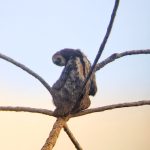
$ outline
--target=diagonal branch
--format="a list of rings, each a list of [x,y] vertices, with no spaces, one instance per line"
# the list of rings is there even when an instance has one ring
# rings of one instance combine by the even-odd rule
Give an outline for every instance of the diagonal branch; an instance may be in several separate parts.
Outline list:
[[[144,50],[135,50],[127,51],[120,53],[115,53],[110,56],[101,62],[96,65],[96,71],[100,70],[102,68],[109,63],[110,63],[116,60],[117,59],[121,58],[122,57],[130,55],[143,54],[150,54],[150,49],[146,49]]]
[[[122,103],[110,105],[99,107],[85,110],[76,114],[72,115],[72,117],[77,117],[93,113],[100,112],[104,111],[109,110],[120,108],[129,107],[133,107],[146,105],[150,105],[150,100],[144,100],[142,101],[129,102],[127,103]]]
[[[52,93],[52,91],[50,86],[43,78],[33,71],[24,65],[9,57],[5,55],[0,53],[0,58],[5,60],[13,64],[22,69],[34,77],[41,82],[46,89],[50,92],[51,95]]]
[[[78,142],[75,138],[71,131],[70,132],[68,125],[67,127],[67,123],[64,127],[64,131],[66,132],[68,136],[71,140],[72,142],[75,146],[77,150],[83,150],[79,143]]]
[[[49,136],[46,141],[44,145],[41,150],[52,150],[55,145],[61,130],[65,125],[67,121],[68,121],[70,117],[69,116],[67,117],[61,118],[57,118],[56,122],[54,123],[53,128],[50,133]]]
[[[104,49],[106,44],[111,32],[115,18],[116,14],[119,4],[120,0],[116,0],[115,3],[111,16],[111,18],[108,26],[107,29],[106,33],[102,42],[99,49],[93,64],[84,82],[83,86],[82,91],[84,91],[84,89],[93,72],[94,72],[95,67],[98,61],[101,56],[102,53]]]

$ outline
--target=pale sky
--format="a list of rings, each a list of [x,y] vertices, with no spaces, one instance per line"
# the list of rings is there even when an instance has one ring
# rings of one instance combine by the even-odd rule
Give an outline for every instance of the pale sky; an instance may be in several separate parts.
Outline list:
[[[60,75],[62,68],[53,64],[51,58],[54,53],[59,50],[65,48],[80,48],[92,62],[95,56],[105,33],[110,17],[114,2],[109,0],[104,1],[96,0],[75,0],[77,1],[64,0],[58,1],[46,0],[42,1],[38,0],[6,0],[4,1],[0,0],[0,52],[11,57],[24,64],[38,73],[47,81],[52,85],[57,80]],[[150,145],[149,141],[150,137],[150,105],[137,108],[129,108],[116,110],[80,117],[69,121],[69,125],[76,137],[80,141],[84,149],[91,150],[97,150],[101,149],[106,150],[150,150]],[[130,56],[122,58],[110,64],[97,73],[98,94],[92,100],[92,107],[122,102],[126,102],[150,99],[150,55],[139,55],[137,56]],[[101,60],[107,57],[113,53],[131,50],[145,49],[150,48],[150,12],[149,8],[150,4],[150,0],[122,0],[119,7],[113,29],[103,54]],[[54,122],[54,118],[50,118],[39,114],[0,112],[0,118],[1,122],[0,129],[0,150],[20,150],[20,145],[22,150],[39,150],[43,145],[51,129]],[[7,106],[25,106],[39,108],[46,108],[52,110],[54,109],[51,97],[42,85],[35,79],[23,71],[3,60],[0,60],[0,105]],[[74,148],[66,135],[62,131],[54,150],[58,150],[62,148],[70,150]]]

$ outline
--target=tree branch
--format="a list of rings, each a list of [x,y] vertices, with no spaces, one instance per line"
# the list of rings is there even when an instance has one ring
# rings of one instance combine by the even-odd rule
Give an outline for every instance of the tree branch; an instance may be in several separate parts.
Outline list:
[[[84,89],[87,83],[95,69],[97,63],[100,58],[102,53],[104,49],[106,44],[111,32],[115,18],[119,4],[120,0],[116,0],[115,3],[111,16],[110,21],[108,25],[106,33],[101,44],[95,59],[93,65],[92,65],[90,70],[84,82],[83,86],[82,91],[84,91]]]
[[[36,108],[26,107],[19,107],[5,106],[0,106],[0,111],[9,111],[22,112],[37,113],[38,113],[50,116],[54,116],[53,113],[53,111],[45,109],[41,109],[40,107],[40,109]]]
[[[93,113],[100,112],[104,111],[109,110],[120,108],[129,107],[141,106],[146,105],[150,105],[150,100],[142,100],[144,101],[139,101],[124,103],[116,104],[104,106],[90,109],[85,110],[76,114],[72,115],[72,117],[76,117],[85,115]]]
[[[50,86],[43,78],[33,71],[24,65],[9,57],[5,55],[0,53],[0,58],[6,60],[8,62],[9,62],[22,69],[34,77],[41,82],[46,89],[50,92],[51,95],[52,93],[52,91]]]
[[[119,4],[120,0],[116,0],[115,3],[111,16],[106,32],[102,42],[100,46],[97,54],[93,64],[92,65],[90,70],[86,77],[81,90],[81,94],[79,95],[78,100],[75,105],[73,109],[78,108],[80,105],[82,99],[81,98],[83,92],[85,88],[87,83],[91,76],[94,71],[95,73],[95,68],[98,61],[101,56],[102,53],[104,49],[106,44],[111,32],[115,18],[116,14]]]
[[[102,68],[106,65],[116,60],[117,59],[121,58],[122,57],[130,55],[143,54],[150,54],[150,49],[147,49],[143,50],[135,50],[127,51],[120,53],[115,53],[110,56],[101,62],[96,65],[96,71],[100,70]]]
[[[65,125],[67,121],[68,121],[70,117],[68,116],[69,117],[62,118],[58,118],[55,123],[54,122],[53,128],[50,133],[50,134],[41,150],[52,150],[55,145],[61,130]]]
[[[75,138],[71,131],[70,132],[68,125],[67,127],[67,123],[66,125],[65,123],[64,130],[67,134],[69,138],[70,138],[72,142],[75,146],[77,150],[83,150],[79,143],[78,142]]]

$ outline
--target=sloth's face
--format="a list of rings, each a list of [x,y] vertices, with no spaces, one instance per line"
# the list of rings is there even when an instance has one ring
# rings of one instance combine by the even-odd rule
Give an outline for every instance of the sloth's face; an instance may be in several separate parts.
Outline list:
[[[63,49],[55,53],[52,58],[53,63],[59,66],[66,66],[67,62],[71,59],[77,57],[82,58],[83,57],[81,51],[77,49],[78,50],[66,48],[64,49]]]
[[[53,55],[52,59],[53,63],[59,66],[65,66],[66,64],[66,59],[59,53],[57,53]]]

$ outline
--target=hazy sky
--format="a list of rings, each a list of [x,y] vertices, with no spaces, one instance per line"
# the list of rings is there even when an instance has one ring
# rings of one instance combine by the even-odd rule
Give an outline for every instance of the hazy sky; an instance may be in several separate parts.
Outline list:
[[[52,85],[58,78],[61,72],[62,68],[53,64],[50,57],[57,51],[64,48],[80,48],[88,57],[92,63],[105,33],[110,17],[114,2],[109,0],[104,1],[96,0],[75,0],[77,1],[63,0],[59,1],[45,0],[44,1],[38,0],[6,0],[4,1],[0,0],[0,52],[13,58],[29,67],[38,73]],[[77,119],[70,120],[70,125],[85,149],[91,150],[95,149],[112,150],[150,150],[150,145],[148,139],[150,139],[150,106],[145,107],[117,110],[91,115]],[[150,99],[150,55],[140,55],[138,56],[130,56],[122,58],[105,67],[97,73],[98,92],[95,98],[92,99],[92,107],[115,103]],[[102,56],[101,60],[107,57],[113,53],[129,50],[145,49],[150,48],[150,12],[149,8],[150,4],[150,0],[122,0],[120,4],[112,32]],[[20,149],[19,144],[24,146],[21,150],[37,150],[41,148],[52,126],[54,119],[50,120],[46,116],[24,113],[10,113],[0,112],[1,125],[0,132],[0,149],[7,150],[15,150]],[[14,66],[0,59],[0,105],[21,106],[25,106],[43,108],[54,109],[49,93],[45,89],[38,81],[26,73]],[[65,149],[73,149],[72,145],[69,141],[63,131],[55,148],[56,150],[65,145]],[[94,129],[90,128],[93,124]]]

